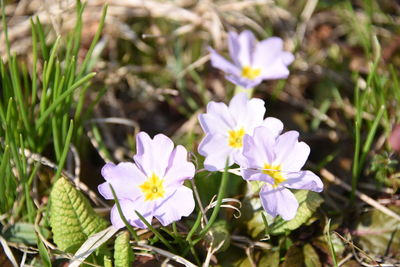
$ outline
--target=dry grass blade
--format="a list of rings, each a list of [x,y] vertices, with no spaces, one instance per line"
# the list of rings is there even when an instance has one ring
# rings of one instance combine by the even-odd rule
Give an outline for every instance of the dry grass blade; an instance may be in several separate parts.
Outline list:
[[[366,203],[379,210],[385,214],[397,220],[398,221],[400,221],[400,216],[391,210],[382,205],[367,195],[356,190],[355,195],[360,199]],[[344,182],[333,174],[324,168],[320,170],[320,175],[330,182],[335,184],[341,187],[346,190],[346,191],[351,192],[352,189],[351,186]]]
[[[9,246],[8,245],[6,240],[0,235],[0,242],[7,257],[10,261],[14,267],[18,267],[19,266]]]
[[[139,247],[141,247],[157,253],[168,258],[184,265],[187,267],[195,267],[197,266],[187,260],[179,256],[162,249],[149,245],[145,244],[139,244],[138,248]]]
[[[377,262],[365,252],[361,249],[356,246],[351,240],[348,240],[342,236],[338,233],[334,231],[335,234],[347,244],[351,246],[351,248],[356,250],[358,251],[366,257],[372,262],[375,264],[373,265],[366,265],[369,266],[378,266],[382,267],[382,265]],[[356,253],[353,254],[356,256]]]
[[[112,226],[111,226],[106,229],[89,237],[81,247],[80,247],[71,260],[69,264],[69,267],[77,267],[95,250],[103,244],[115,234],[119,229],[116,228]]]

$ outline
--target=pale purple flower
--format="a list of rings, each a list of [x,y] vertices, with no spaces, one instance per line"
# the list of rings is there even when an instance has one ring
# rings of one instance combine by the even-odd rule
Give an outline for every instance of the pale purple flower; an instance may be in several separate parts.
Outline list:
[[[174,221],[180,220],[182,216],[187,216],[191,214],[195,206],[192,190],[183,185],[184,180],[193,178],[195,171],[194,165],[187,160],[187,152],[185,148],[179,145],[174,149],[174,144],[166,135],[158,134],[152,140],[146,132],[141,132],[136,136],[137,148],[137,153],[134,157],[135,163],[127,162],[123,162],[116,165],[112,163],[107,163],[102,169],[102,176],[105,178],[106,182],[98,186],[98,190],[103,197],[107,199],[114,199],[109,184],[113,186],[125,217],[131,225],[141,228],[147,228],[134,212],[139,212],[150,224],[153,217],[157,218],[164,227]],[[111,221],[114,227],[119,228],[125,227],[115,205],[111,211]]]
[[[200,154],[206,157],[204,164],[205,168],[210,171],[214,171],[224,169],[227,159],[230,167],[237,159],[241,157],[243,136],[246,134],[252,135],[254,128],[264,125],[273,133],[277,136],[282,131],[283,125],[281,121],[275,118],[269,117],[264,120],[265,109],[263,100],[256,98],[248,99],[247,93],[241,93],[234,96],[231,100],[228,107],[225,103],[210,102],[207,106],[207,113],[199,115],[199,121],[206,135],[200,144],[198,150]]]
[[[277,37],[271,37],[258,42],[251,31],[246,30],[238,34],[235,32],[229,32],[228,38],[229,52],[233,63],[228,61],[214,50],[210,48],[212,66],[224,71],[228,80],[237,85],[247,88],[252,88],[259,84],[264,80],[287,78],[289,74],[287,66],[293,62],[294,58],[293,54],[289,52],[283,51],[283,42],[281,38]]]
[[[240,163],[243,178],[247,180],[255,180],[264,182],[260,192],[261,203],[264,209],[273,217],[279,215],[286,220],[290,220],[294,218],[296,214],[298,206],[298,202],[292,192],[286,188],[295,189],[303,189],[321,192],[323,188],[323,184],[320,178],[312,172],[307,170],[303,171],[301,169],[305,163],[310,153],[310,148],[306,143],[298,141],[299,133],[296,131],[290,131],[278,136],[278,137],[267,128],[263,127],[259,127],[254,130],[253,136],[245,135],[243,142],[243,156]]]

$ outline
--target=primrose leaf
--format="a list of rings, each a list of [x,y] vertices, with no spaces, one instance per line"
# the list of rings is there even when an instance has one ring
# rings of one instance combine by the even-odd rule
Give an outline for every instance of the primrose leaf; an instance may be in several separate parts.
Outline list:
[[[360,247],[370,255],[379,256],[385,255],[396,259],[400,258],[400,226],[398,221],[376,209],[372,209],[361,215],[356,230],[357,236],[355,239]],[[387,207],[396,213],[400,213],[400,207],[392,205],[392,206]]]
[[[97,215],[86,198],[72,185],[65,178],[60,177],[54,185],[50,195],[50,224],[52,228],[53,236],[54,241],[61,250],[74,253],[88,238],[90,236],[106,228],[108,224],[104,219]]]
[[[18,243],[21,243],[29,245],[37,244],[37,236],[35,231],[35,227],[33,224],[21,222],[19,222],[14,224],[9,228],[5,231],[4,236],[7,241]],[[49,231],[45,228],[40,227],[41,234],[46,238],[50,235],[50,231]]]
[[[306,223],[315,211],[321,204],[323,202],[323,198],[317,193],[311,191],[305,190],[299,190],[294,192],[294,194],[299,203],[299,207],[296,216],[292,220],[288,221],[283,220],[281,217],[278,217],[270,227],[270,234],[275,235],[283,234],[283,233],[294,230],[301,226],[302,224]]]
[[[114,244],[114,263],[115,267],[127,267],[131,266],[133,261],[134,261],[134,255],[131,247],[129,242],[130,240],[130,236],[128,231],[125,231],[120,234],[117,237]]]
[[[282,266],[283,267],[303,267],[304,265],[304,255],[302,250],[300,247],[293,245],[288,250],[285,256],[285,260]]]
[[[259,266],[265,266],[274,267],[278,267],[280,262],[280,254],[278,250],[274,251],[267,251],[263,256],[260,261],[259,264]]]
[[[322,265],[319,259],[318,253],[316,251],[313,247],[313,246],[307,243],[307,244],[304,245],[303,249],[304,259],[304,263],[306,267],[322,267]]]

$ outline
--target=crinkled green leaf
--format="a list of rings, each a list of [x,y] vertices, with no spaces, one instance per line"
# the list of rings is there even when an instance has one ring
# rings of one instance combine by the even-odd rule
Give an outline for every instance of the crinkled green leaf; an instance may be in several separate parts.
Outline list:
[[[248,232],[252,238],[257,239],[261,239],[265,237],[265,225],[261,214],[263,213],[265,216],[269,226],[273,222],[273,218],[265,212],[262,207],[260,199],[258,197],[250,200],[246,199],[242,202],[243,205],[241,210],[242,212],[242,217],[239,219],[246,225]]]
[[[317,193],[311,191],[305,190],[296,190],[294,194],[299,203],[299,207],[296,214],[295,218],[289,221],[285,221],[279,216],[275,221],[270,227],[270,234],[277,235],[296,229],[308,221],[315,211],[321,204],[323,202],[323,198]]]
[[[395,258],[400,258],[400,225],[398,221],[376,209],[367,212],[362,215],[358,224],[356,231],[358,238],[356,238],[362,249],[373,255],[380,256],[384,255]],[[400,207],[391,206],[390,209],[397,213],[400,213]]]
[[[128,231],[124,231],[118,235],[115,241],[114,248],[114,263],[115,267],[127,267],[131,266],[132,262],[134,261],[134,255],[131,247],[129,242],[130,240],[130,236]]]
[[[68,182],[65,178],[60,177],[54,185],[50,195],[50,224],[52,228],[53,236],[54,241],[60,249],[69,252],[75,252],[87,239],[91,235],[105,229],[108,224],[104,219],[97,215],[87,200],[73,185]]]
[[[313,246],[307,243],[307,244],[304,245],[303,250],[304,258],[304,262],[306,267],[320,267],[322,266],[318,255]]]

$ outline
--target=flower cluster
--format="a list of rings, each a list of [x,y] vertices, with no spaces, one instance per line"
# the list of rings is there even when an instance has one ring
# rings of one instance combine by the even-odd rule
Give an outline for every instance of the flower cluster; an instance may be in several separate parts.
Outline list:
[[[318,192],[322,191],[323,185],[319,177],[310,171],[300,171],[308,157],[310,150],[309,146],[303,142],[298,142],[298,132],[292,131],[281,134],[283,127],[282,122],[278,119],[270,117],[262,120],[265,112],[264,103],[261,99],[254,98],[249,100],[244,92],[235,96],[228,105],[212,102],[207,107],[207,113],[199,116],[200,123],[206,134],[199,147],[199,153],[206,157],[204,164],[206,169],[211,171],[220,170],[225,166],[225,162],[229,158],[229,165],[236,163],[241,167],[243,179],[265,182],[259,194],[263,207],[273,217],[279,214],[286,220],[292,219],[295,215],[298,207],[298,203],[294,196],[287,188],[312,190]]]
[[[205,168],[210,171],[216,171],[224,168],[227,159],[229,159],[229,167],[242,156],[243,144],[243,138],[246,133],[252,135],[255,128],[262,125],[268,128],[273,133],[278,134],[282,131],[283,125],[281,121],[275,118],[267,118],[264,120],[265,109],[263,100],[259,99],[253,99],[249,100],[246,93],[240,93],[232,98],[229,107],[222,103],[210,102],[207,106],[207,113],[199,115],[200,124],[206,134],[205,138],[201,142],[198,149],[200,154],[206,157],[204,164]]]
[[[230,167],[235,163],[240,166],[241,174],[245,180],[262,182],[260,197],[263,208],[273,217],[279,215],[286,220],[294,218],[299,204],[289,189],[304,189],[319,192],[323,190],[323,184],[319,177],[310,171],[301,171],[311,151],[307,144],[298,141],[299,133],[295,131],[283,132],[283,124],[279,119],[271,117],[264,118],[266,109],[264,101],[257,98],[249,98],[247,93],[239,93],[232,98],[229,104],[213,102],[208,103],[206,113],[199,115],[199,120],[205,135],[198,148],[199,153],[205,157],[204,166],[207,171],[221,171],[227,163]],[[183,185],[184,181],[193,178],[195,173],[195,166],[187,160],[187,150],[181,146],[174,147],[173,143],[166,135],[158,134],[152,139],[142,131],[136,137],[137,153],[134,157],[134,163],[124,162],[118,164],[108,163],[101,170],[106,182],[98,186],[99,193],[106,199],[114,199],[110,184],[114,190],[124,216],[131,225],[141,228],[147,227],[136,213],[141,214],[149,223],[154,216],[164,226],[191,214],[195,206],[192,190]],[[284,78],[290,73],[287,67],[294,59],[291,53],[282,51],[283,43],[280,38],[274,37],[258,42],[250,31],[239,33],[229,32],[229,51],[234,63],[229,62],[210,48],[212,65],[226,72],[227,79],[244,88],[251,88],[262,82],[262,80]],[[125,225],[115,205],[111,211],[111,221],[115,227],[120,228]]]

